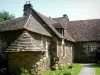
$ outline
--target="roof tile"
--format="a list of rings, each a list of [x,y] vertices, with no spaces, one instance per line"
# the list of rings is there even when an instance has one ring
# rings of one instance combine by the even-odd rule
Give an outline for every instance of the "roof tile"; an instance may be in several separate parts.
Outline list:
[[[84,20],[70,21],[69,22],[65,20],[65,21],[62,22],[62,18],[57,18],[59,19],[53,19],[56,21],[62,23],[65,27],[66,25],[66,30],[70,35],[76,42],[81,41],[100,41],[100,19],[94,19]]]
[[[5,21],[0,23],[0,32],[6,31],[17,30],[22,29],[26,29],[30,31],[44,35],[49,36],[51,36],[51,34],[45,29],[44,28],[31,14],[30,16],[17,18]]]

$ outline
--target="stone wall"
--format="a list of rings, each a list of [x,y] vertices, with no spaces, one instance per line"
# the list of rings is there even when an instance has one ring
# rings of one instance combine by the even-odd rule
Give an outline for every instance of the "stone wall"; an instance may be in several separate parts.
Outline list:
[[[60,64],[64,64],[64,65],[68,63],[72,63],[73,61],[73,54],[74,48],[73,43],[69,42],[65,42],[65,48],[64,46],[65,50],[64,53],[62,47],[62,42],[60,41],[59,40],[58,44],[57,48],[58,46],[57,51],[57,55],[59,58],[59,62]]]
[[[19,75],[21,69],[27,70],[31,75],[35,75],[33,74],[37,75],[41,75],[42,71],[47,68],[48,68],[49,63],[49,59],[46,57],[44,52],[17,52],[19,53],[15,52],[12,52],[8,54],[8,58],[9,68],[10,72],[13,72],[18,74]]]
[[[75,52],[74,50],[75,60],[73,61],[78,62],[94,62],[95,60],[95,54],[96,56],[95,51],[99,46],[100,48],[100,43],[98,42],[78,42],[80,43],[76,43],[75,46]],[[89,46],[91,46],[92,45],[96,47],[92,49],[95,49],[93,51],[89,50]]]
[[[14,72],[19,73],[19,69],[20,70],[23,68],[27,70],[31,73],[31,75],[34,73],[37,73],[37,74],[34,75],[39,75],[38,73],[41,73],[43,70],[48,68],[50,64],[49,62],[50,62],[48,54],[48,53],[49,37],[34,33],[26,31],[14,31],[10,32],[5,32],[0,34],[1,35],[3,35],[2,38],[6,38],[5,42],[7,42],[7,46],[6,49],[7,47],[6,51],[4,50],[2,51],[5,51],[8,57],[9,68],[10,72]],[[17,75],[19,75],[18,73]]]
[[[15,40],[22,32],[20,29],[19,31],[15,30],[17,31],[12,31],[4,32],[0,32],[0,57],[2,58],[6,58],[7,55],[6,54],[4,51],[6,50],[11,43],[15,41]]]

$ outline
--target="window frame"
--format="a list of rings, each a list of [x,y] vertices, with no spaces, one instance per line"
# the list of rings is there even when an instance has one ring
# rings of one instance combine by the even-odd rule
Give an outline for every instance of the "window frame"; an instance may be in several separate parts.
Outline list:
[[[90,45],[88,45],[88,51],[92,52],[96,50],[97,46],[96,48],[96,45],[92,44]]]

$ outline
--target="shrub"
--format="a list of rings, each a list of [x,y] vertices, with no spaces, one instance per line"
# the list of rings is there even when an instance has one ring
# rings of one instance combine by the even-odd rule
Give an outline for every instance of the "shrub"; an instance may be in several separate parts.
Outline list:
[[[21,74],[19,75],[31,75],[28,70],[22,68],[21,70]]]

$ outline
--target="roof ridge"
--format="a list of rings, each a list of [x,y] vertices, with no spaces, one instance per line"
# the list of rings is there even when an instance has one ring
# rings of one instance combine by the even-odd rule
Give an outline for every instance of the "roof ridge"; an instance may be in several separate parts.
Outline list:
[[[42,14],[40,15],[42,15],[55,22],[54,24],[58,23],[59,24],[64,28],[61,23],[60,23],[56,21],[52,19],[54,18],[49,18],[46,16]],[[38,13],[40,14],[39,11]],[[61,18],[62,18],[62,17],[61,16]]]
[[[26,23],[24,26],[24,29],[28,30],[29,31],[30,31],[44,35],[49,36],[51,36],[47,30],[34,18],[35,17],[30,14]]]
[[[64,17],[55,17],[51,19],[57,19],[62,18]]]
[[[37,11],[34,11],[42,15],[43,16],[44,16],[49,19],[55,22],[55,23],[59,23],[53,20],[53,19],[46,16],[42,14]]]
[[[25,28],[26,27],[29,20],[32,15],[30,14],[28,17],[27,21],[24,26],[23,28]]]
[[[47,16],[43,15],[44,16],[51,20],[55,22],[54,24],[58,23],[59,24],[64,28],[61,23],[60,23],[56,21],[52,19],[54,18],[48,18]],[[42,15],[42,14],[41,13],[41,15]]]
[[[87,21],[96,20],[100,20],[100,18],[96,18],[98,19],[90,19],[78,20],[73,20],[68,22],[71,22],[82,21]]]
[[[39,17],[46,23],[49,27],[57,36],[61,38],[66,38],[58,32],[54,27],[47,22],[45,18],[49,19],[50,21],[51,19],[45,16],[38,12],[34,10]],[[51,20],[55,22],[57,21]]]

